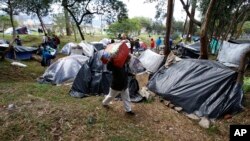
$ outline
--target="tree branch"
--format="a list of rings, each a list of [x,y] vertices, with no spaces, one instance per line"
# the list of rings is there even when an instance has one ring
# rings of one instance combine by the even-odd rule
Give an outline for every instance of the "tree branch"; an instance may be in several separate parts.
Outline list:
[[[188,8],[189,6],[185,4],[183,0],[180,0],[181,4],[182,2],[183,8],[190,19],[191,20],[197,25],[201,27],[201,22],[197,20],[193,17],[192,18],[190,11],[189,13]]]

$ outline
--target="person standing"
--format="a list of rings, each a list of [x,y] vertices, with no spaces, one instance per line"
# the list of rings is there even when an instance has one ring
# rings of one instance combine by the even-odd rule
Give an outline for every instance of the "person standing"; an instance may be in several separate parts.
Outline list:
[[[15,41],[16,45],[21,46],[22,46],[22,42],[18,34],[17,37],[16,36]]]
[[[49,42],[49,38],[46,32],[42,38],[42,44],[46,44],[46,46]]]
[[[161,37],[159,37],[156,42],[156,50],[159,51],[160,50],[160,46],[162,43]]]
[[[109,93],[102,102],[103,106],[108,108],[108,104],[118,95],[121,94],[121,96],[126,113],[126,114],[131,115],[135,115],[131,108],[131,104],[130,99],[128,85],[128,65],[127,63],[131,57],[130,54],[127,58],[126,62],[121,69],[115,66],[112,58],[111,59],[107,59],[109,55],[106,54],[108,53],[104,53],[101,58],[104,63],[107,63],[107,66],[108,70],[112,71],[112,76],[111,87]]]
[[[155,42],[153,38],[151,38],[150,45],[150,46],[152,50],[155,46]]]

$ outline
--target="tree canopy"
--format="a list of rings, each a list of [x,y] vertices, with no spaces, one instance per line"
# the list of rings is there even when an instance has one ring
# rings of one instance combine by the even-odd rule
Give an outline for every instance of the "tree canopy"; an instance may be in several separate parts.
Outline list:
[[[62,5],[70,14],[75,22],[77,26],[82,39],[83,41],[84,39],[84,37],[80,26],[83,22],[86,23],[91,23],[93,18],[95,14],[104,15],[105,18],[108,23],[114,22],[116,19],[121,20],[124,18],[127,18],[127,11],[124,3],[118,0],[101,0],[103,1],[97,0],[62,0]]]

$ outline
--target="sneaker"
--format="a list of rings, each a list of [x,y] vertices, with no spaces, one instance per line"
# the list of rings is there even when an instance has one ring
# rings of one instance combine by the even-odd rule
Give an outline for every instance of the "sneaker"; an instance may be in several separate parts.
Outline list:
[[[130,112],[126,112],[126,114],[131,116],[135,116],[135,113],[132,111],[128,111]]]

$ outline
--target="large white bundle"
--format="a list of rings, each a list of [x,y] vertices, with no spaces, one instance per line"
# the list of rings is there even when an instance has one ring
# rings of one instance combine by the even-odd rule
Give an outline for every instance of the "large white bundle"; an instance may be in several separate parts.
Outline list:
[[[154,52],[149,49],[148,49],[142,53],[139,57],[139,59],[143,66],[149,71],[153,73],[156,72],[162,63],[163,59],[164,61],[164,56],[162,55],[160,55]]]
[[[89,57],[92,57],[94,53],[94,46],[85,42],[81,41],[83,42],[81,42],[78,44],[81,48],[82,46],[83,54]]]
[[[229,67],[239,67],[241,57],[249,48],[250,50],[250,44],[236,44],[230,43],[226,41],[224,41],[219,51],[219,53],[217,59],[220,62],[225,65]]]

